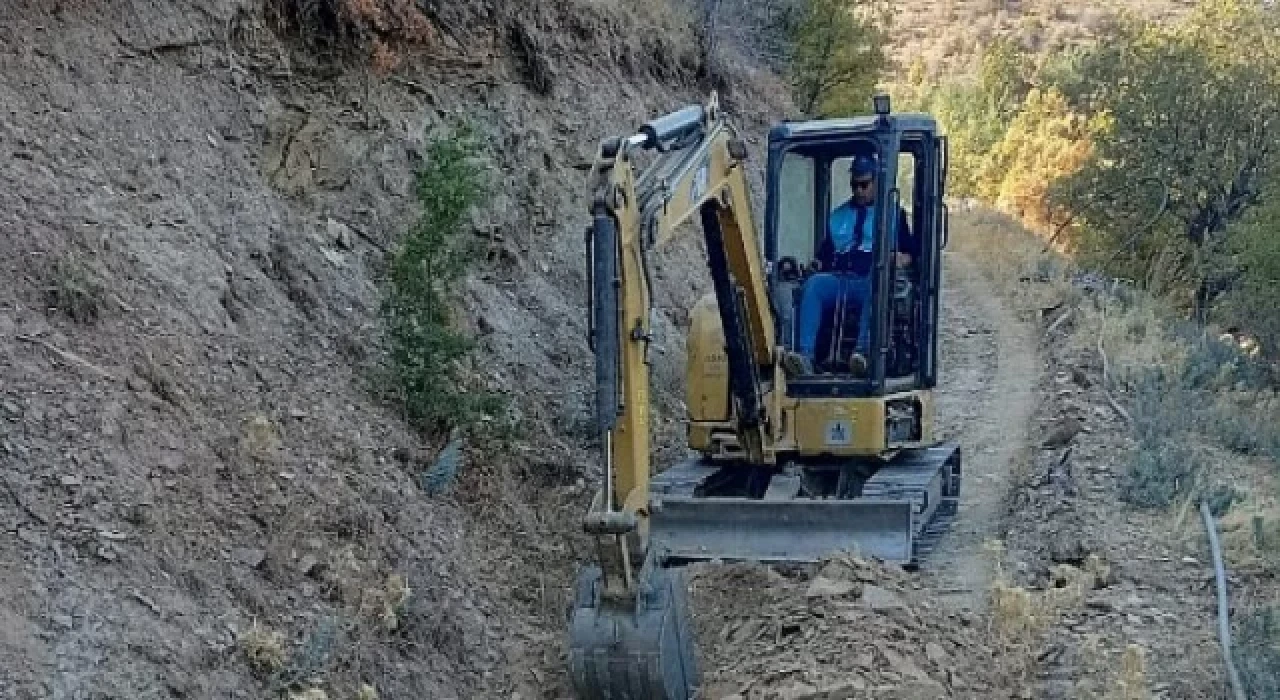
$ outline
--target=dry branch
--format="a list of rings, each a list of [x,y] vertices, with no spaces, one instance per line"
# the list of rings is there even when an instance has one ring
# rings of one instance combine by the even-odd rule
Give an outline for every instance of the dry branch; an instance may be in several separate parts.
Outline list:
[[[101,378],[111,381],[115,381],[115,376],[75,353],[61,349],[42,339],[24,335],[17,335],[16,338],[21,341],[38,345],[53,353],[66,362],[77,365],[96,374]]]

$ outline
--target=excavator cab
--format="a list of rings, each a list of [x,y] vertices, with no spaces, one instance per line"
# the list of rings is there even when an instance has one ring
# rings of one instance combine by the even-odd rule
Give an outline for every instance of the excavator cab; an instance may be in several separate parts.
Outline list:
[[[799,352],[806,319],[801,314],[806,294],[833,277],[844,286],[865,279],[867,295],[841,293],[821,314],[816,329],[812,376],[788,377],[787,390],[789,396],[874,396],[935,386],[940,252],[945,244],[947,216],[943,201],[946,148],[933,120],[924,114],[884,114],[867,117],[780,124],[770,132],[764,238],[766,273],[775,315],[778,346],[784,351]],[[824,270],[814,263],[824,239],[831,235],[833,212],[852,198],[850,167],[856,156],[876,165],[874,181],[873,264],[864,274]],[[869,314],[869,348],[855,347],[862,314]],[[865,371],[856,371],[850,360],[855,352],[865,352]]]

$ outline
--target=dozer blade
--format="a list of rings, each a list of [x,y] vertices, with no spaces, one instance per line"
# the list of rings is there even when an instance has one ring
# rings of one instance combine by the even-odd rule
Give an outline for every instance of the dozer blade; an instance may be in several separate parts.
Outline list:
[[[651,545],[666,559],[681,562],[712,559],[775,562],[815,562],[840,551],[849,551],[891,562],[908,564],[913,558],[912,536],[915,532],[911,501],[808,500],[802,499],[772,501],[742,498],[675,498],[665,500],[651,515]]]
[[[692,561],[723,560],[811,563],[841,552],[850,552],[916,568],[956,513],[960,484],[960,452],[956,445],[947,444],[936,447],[909,451],[863,475],[864,464],[829,464],[813,467],[815,473],[847,472],[841,480],[857,481],[856,489],[814,494],[812,488],[821,488],[822,478],[809,479],[809,486],[802,493],[800,474],[771,474],[767,487],[749,497],[743,488],[742,468],[694,461],[675,466],[653,478],[650,508],[650,548],[659,560],[671,566]]]
[[[569,666],[575,697],[584,700],[688,700],[694,696],[698,680],[691,618],[689,614],[685,579],[682,570],[644,567],[635,602],[628,604],[606,601],[601,594],[603,587],[599,567],[588,566],[579,573],[570,628]]]

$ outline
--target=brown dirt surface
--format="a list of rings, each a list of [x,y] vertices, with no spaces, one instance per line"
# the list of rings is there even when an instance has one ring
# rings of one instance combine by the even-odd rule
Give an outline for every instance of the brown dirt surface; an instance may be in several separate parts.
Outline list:
[[[693,568],[691,591],[706,678],[700,697],[711,699],[796,700],[830,698],[894,698],[991,697],[992,692],[1009,686],[994,649],[987,644],[976,616],[938,601],[918,579],[900,569],[847,555],[831,559],[815,572],[784,575],[764,566],[699,564]]]
[[[966,609],[983,612],[991,582],[991,563],[984,551],[984,543],[999,538],[1002,507],[1014,472],[1025,457],[1029,420],[1038,400],[1034,388],[1042,367],[1030,328],[991,293],[974,261],[948,254],[946,272],[949,284],[944,298],[940,379],[937,408],[940,436],[961,444],[963,483],[958,518],[938,544],[924,572],[936,594]]]
[[[681,13],[603,1],[458,3],[434,11],[427,41],[412,2],[346,3],[377,20],[380,64],[338,52],[340,35],[297,34],[263,6],[312,8],[311,30],[329,31],[319,1],[0,2],[0,449],[0,697],[255,698],[314,688],[345,699],[369,683],[383,698],[564,697],[564,625],[574,562],[587,552],[577,526],[598,473],[584,426],[592,359],[586,347],[582,231],[587,215],[582,166],[602,138],[705,97],[691,24]],[[414,218],[413,171],[423,162],[425,139],[457,117],[478,126],[491,185],[469,231],[486,249],[462,292],[466,323],[479,346],[470,381],[514,398],[512,415],[494,417],[522,430],[465,447],[459,480],[448,494],[430,498],[417,483],[445,440],[409,430],[398,410],[369,391],[381,347],[376,316],[387,251]],[[676,434],[683,358],[679,313],[705,288],[695,236],[660,255],[655,370],[660,435]],[[765,119],[784,111],[785,91],[765,72],[737,79],[722,99],[743,126],[758,169]]]

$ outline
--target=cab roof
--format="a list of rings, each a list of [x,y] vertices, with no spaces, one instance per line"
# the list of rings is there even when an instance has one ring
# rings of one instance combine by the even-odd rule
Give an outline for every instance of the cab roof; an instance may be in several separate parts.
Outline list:
[[[797,121],[784,121],[774,126],[769,133],[769,142],[786,141],[795,139],[818,138],[833,136],[848,136],[874,133],[878,126],[878,117],[873,115],[855,117]],[[891,129],[901,131],[923,131],[931,133],[937,133],[937,124],[935,118],[929,114],[911,112],[889,113],[888,118]]]

